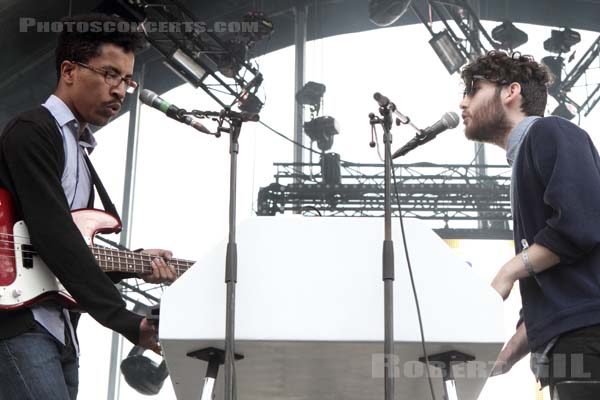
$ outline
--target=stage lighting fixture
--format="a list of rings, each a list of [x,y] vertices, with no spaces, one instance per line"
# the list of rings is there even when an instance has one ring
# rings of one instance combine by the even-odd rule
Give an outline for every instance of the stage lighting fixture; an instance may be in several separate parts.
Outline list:
[[[524,44],[528,41],[528,35],[523,31],[519,29],[510,22],[506,21],[500,25],[496,27],[492,30],[492,38],[500,43],[500,48],[510,50],[516,49],[518,47]]]
[[[308,81],[296,94],[296,101],[303,105],[308,105],[318,114],[323,96],[326,90],[326,86],[324,84]]]
[[[369,0],[368,7],[370,21],[381,27],[385,27],[390,25],[397,21],[407,10],[411,3],[411,0]]]
[[[564,28],[563,30],[551,30],[551,37],[545,41],[544,40],[543,46],[545,50],[554,53],[565,53],[570,51],[571,47],[581,41],[581,37],[579,33],[568,28]]]
[[[330,185],[337,185],[341,183],[341,168],[340,155],[336,153],[330,152],[332,153],[324,153],[321,158],[320,163],[321,163],[322,183]]]
[[[225,52],[212,53],[211,55],[218,67],[218,71],[225,76],[229,78],[234,78],[248,59],[248,52],[254,46],[256,42],[263,39],[272,34],[273,30],[273,22],[261,12],[248,12],[242,19],[241,26],[251,26],[257,29],[252,29],[247,32],[243,31],[232,36],[221,38],[227,51]]]
[[[159,365],[148,357],[142,356],[145,350],[138,346],[134,346],[126,358],[121,361],[120,368],[123,375],[127,383],[135,390],[144,395],[156,395],[161,389],[165,380],[169,374],[164,359]]]
[[[324,152],[328,150],[332,147],[335,135],[339,134],[340,129],[337,121],[333,117],[323,116],[304,123],[304,128],[305,132],[310,139],[317,142],[317,147]]]
[[[242,96],[238,102],[238,108],[244,112],[258,114],[261,110],[263,105],[262,101],[253,93],[247,92]]]
[[[450,35],[447,30],[445,30],[435,34],[429,42],[432,47],[450,74],[452,74],[460,69],[467,61]]]
[[[552,113],[552,115],[562,117],[568,120],[572,120],[576,115],[577,111],[573,105],[565,103],[566,102],[561,102],[555,109]]]
[[[562,71],[564,67],[564,59],[559,56],[554,57],[552,56],[548,56],[541,59],[541,62],[548,67],[553,76],[552,84],[548,88],[548,93],[552,96],[557,96],[560,90],[560,86],[562,82]]]
[[[235,39],[227,41],[226,46],[229,53],[217,54],[212,55],[218,67],[218,71],[226,77],[229,78],[234,78],[241,68],[243,63],[247,60],[248,48],[246,43]]]
[[[263,12],[254,11],[250,11],[243,17],[242,21],[247,24],[254,24],[257,28],[256,30],[252,30],[246,34],[249,39],[249,43],[256,42],[263,39],[272,34],[274,30],[274,26],[272,20],[266,16]]]
[[[205,77],[206,72],[199,64],[186,54],[180,49],[178,49],[172,54],[171,58],[176,64],[184,69],[187,74],[191,74],[191,77],[195,80],[200,81]]]

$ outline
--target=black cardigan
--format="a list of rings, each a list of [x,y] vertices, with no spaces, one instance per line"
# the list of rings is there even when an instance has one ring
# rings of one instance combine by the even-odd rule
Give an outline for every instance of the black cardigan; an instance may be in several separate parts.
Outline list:
[[[61,183],[65,159],[62,136],[51,113],[42,106],[24,113],[9,122],[0,136],[0,186],[9,191],[14,202],[18,219],[23,219],[28,227],[32,244],[47,265],[82,308],[101,324],[120,333],[136,345],[139,340],[139,327],[142,317],[127,310],[125,303],[109,276],[102,271],[73,221]],[[0,311],[0,338],[10,337],[22,333],[34,324],[33,314],[28,308],[14,311]]]
[[[537,274],[541,287],[533,278],[527,277],[520,280],[520,289],[529,345],[532,351],[543,349],[548,341],[565,332],[588,326],[600,324],[600,157],[588,134],[576,125],[562,118],[553,116],[535,120],[523,142],[516,160],[516,189],[514,193],[514,231],[516,251],[521,252],[521,239],[526,239],[529,244],[537,243],[549,249],[560,257],[560,264]]]

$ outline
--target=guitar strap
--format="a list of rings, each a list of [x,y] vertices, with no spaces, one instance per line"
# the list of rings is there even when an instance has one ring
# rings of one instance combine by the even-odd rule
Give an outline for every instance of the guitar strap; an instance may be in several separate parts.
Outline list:
[[[86,153],[84,151],[84,158],[90,172],[92,182],[96,189],[103,205],[104,209],[118,219],[120,226],[122,222],[114,204],[112,202],[98,175]],[[93,197],[93,190],[92,195]]]

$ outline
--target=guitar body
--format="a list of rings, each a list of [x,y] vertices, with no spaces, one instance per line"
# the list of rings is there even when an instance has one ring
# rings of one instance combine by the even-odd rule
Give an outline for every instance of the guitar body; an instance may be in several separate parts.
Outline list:
[[[0,311],[19,309],[50,298],[69,308],[78,308],[77,304],[46,265],[31,244],[28,228],[23,221],[15,221],[15,214],[10,195],[6,190],[0,188]],[[97,233],[118,233],[121,229],[120,221],[112,215],[102,210],[90,209],[82,209],[71,212],[73,220],[97,261],[100,268],[105,272],[121,272],[140,275],[152,273],[152,260],[154,255],[111,249],[94,245],[93,240]],[[193,261],[171,258],[167,262],[173,267],[178,277],[194,264]]]
[[[13,235],[13,227],[15,220],[14,214],[15,214],[10,195],[6,190],[0,189],[0,287],[9,285],[16,280],[16,271],[14,254]]]
[[[0,218],[0,236],[3,240],[0,249],[0,263],[2,270],[2,277],[0,281],[0,310],[18,309],[51,298],[70,308],[77,308],[77,304],[31,246],[28,229],[23,221],[18,221],[9,227],[7,219]],[[109,233],[118,232],[121,227],[117,219],[104,211],[91,209],[83,209],[72,212],[73,220],[89,246],[93,246],[93,238],[96,233]],[[1,195],[7,192],[0,190],[0,201],[2,201]],[[10,242],[12,249],[4,245]],[[4,201],[0,208],[6,209]]]

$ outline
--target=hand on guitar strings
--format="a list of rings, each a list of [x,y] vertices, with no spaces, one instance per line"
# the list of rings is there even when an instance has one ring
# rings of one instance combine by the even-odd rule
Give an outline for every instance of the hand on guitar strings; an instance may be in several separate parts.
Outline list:
[[[155,256],[152,260],[151,263],[153,271],[151,274],[144,274],[139,277],[148,283],[153,283],[157,284],[162,283],[172,283],[177,277],[177,275],[174,268],[167,263],[172,257],[172,251],[161,249],[145,249],[140,253]]]

